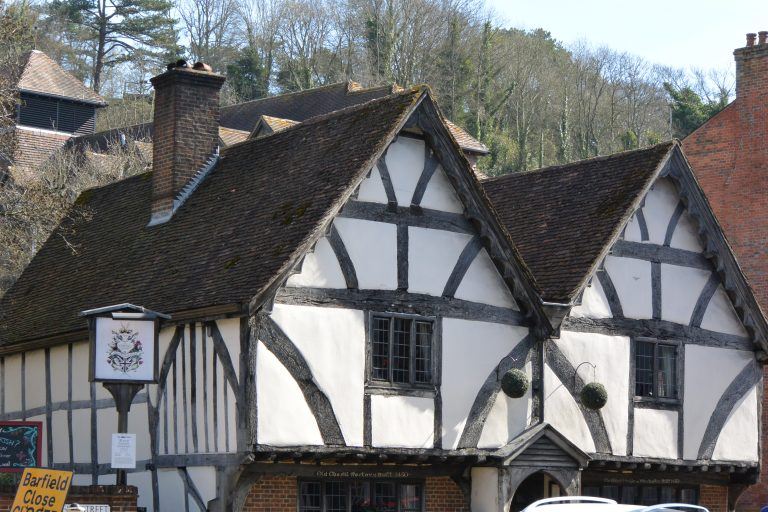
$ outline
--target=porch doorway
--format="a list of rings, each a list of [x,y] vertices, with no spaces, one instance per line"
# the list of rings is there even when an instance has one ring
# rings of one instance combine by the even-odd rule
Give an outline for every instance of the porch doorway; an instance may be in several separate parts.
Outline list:
[[[511,501],[510,512],[519,512],[532,503],[543,498],[556,497],[566,494],[564,489],[555,479],[545,472],[537,472],[527,477],[520,483],[515,492]]]

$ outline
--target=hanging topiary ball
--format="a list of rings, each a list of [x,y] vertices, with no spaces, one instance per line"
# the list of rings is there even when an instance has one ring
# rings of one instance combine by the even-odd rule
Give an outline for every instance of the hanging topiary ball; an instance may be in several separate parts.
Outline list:
[[[525,395],[529,387],[529,380],[527,374],[521,370],[517,369],[511,369],[502,376],[501,387],[505,394],[512,398],[520,398]]]
[[[593,410],[598,410],[605,406],[607,402],[608,396],[606,388],[601,384],[596,382],[592,382],[585,385],[581,392],[581,403],[586,407]]]

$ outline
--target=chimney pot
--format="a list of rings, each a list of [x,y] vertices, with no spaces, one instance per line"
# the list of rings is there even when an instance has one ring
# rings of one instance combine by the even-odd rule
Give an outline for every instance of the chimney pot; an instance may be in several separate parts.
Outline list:
[[[750,47],[755,45],[757,34],[753,33],[747,33],[746,37],[747,41],[747,46]]]
[[[213,72],[211,66],[203,62],[198,61],[194,64],[193,69],[195,70],[209,72]]]
[[[768,41],[768,31],[759,31],[758,34],[758,44],[762,45],[767,43]]]

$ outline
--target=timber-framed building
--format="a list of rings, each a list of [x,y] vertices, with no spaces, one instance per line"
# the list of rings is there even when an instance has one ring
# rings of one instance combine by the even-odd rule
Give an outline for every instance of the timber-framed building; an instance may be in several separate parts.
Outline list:
[[[77,312],[110,304],[133,303],[172,315],[160,332],[160,380],[136,395],[128,427],[139,436],[139,465],[127,476],[147,510],[224,510],[324,512],[514,511],[536,498],[564,493],[600,494],[635,503],[683,501],[705,504],[715,511],[732,509],[739,493],[759,476],[763,361],[768,345],[768,325],[677,142],[523,174],[480,181],[426,87],[406,90],[276,129],[264,119],[254,136],[219,151],[219,92],[222,76],[178,66],[154,78],[153,171],[84,193],[77,204],[90,212],[59,227],[1,302],[0,418],[43,420],[45,465],[76,470],[78,483],[112,482],[108,441],[117,423],[109,393],[87,380],[87,329]],[[515,368],[530,384],[519,399],[502,392],[502,378]],[[605,385],[608,401],[600,410],[588,407],[581,390],[595,382]]]

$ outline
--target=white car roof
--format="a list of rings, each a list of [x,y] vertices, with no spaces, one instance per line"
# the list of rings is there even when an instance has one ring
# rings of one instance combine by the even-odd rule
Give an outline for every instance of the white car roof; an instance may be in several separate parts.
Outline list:
[[[684,512],[688,511],[709,512],[706,508],[694,505],[671,503],[650,506],[632,505],[622,505],[611,499],[579,496],[571,497],[560,497],[543,499],[533,503],[524,509],[523,512]]]

